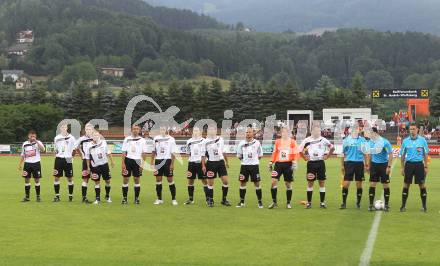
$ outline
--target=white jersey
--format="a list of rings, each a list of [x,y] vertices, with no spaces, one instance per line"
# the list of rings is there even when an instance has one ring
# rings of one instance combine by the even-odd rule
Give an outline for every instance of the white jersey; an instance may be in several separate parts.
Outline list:
[[[146,137],[144,137],[146,146],[146,153],[151,153],[153,151],[154,147],[154,139],[148,136]]]
[[[224,160],[223,152],[224,146],[224,141],[222,137],[216,136],[218,137],[213,138],[209,138],[209,137],[205,139],[205,148],[208,159],[208,161],[219,161]]]
[[[90,160],[91,164],[92,167],[96,167],[102,165],[108,164],[108,160],[107,155],[111,153],[110,152],[108,148],[108,146],[105,140],[101,140],[97,143],[92,142],[88,145],[88,149],[86,151],[85,158],[89,160]]]
[[[205,142],[204,144],[205,139],[200,137],[201,138],[192,138],[186,141],[186,152],[189,156],[189,162],[201,162],[201,158],[205,155]]]
[[[305,153],[306,150],[311,162],[314,161],[323,160],[324,155],[330,150],[333,146],[330,141],[325,138],[321,136],[320,137],[316,139],[310,136],[309,136],[300,144],[299,151]]]
[[[75,148],[80,150],[81,156],[82,159],[86,159],[85,156],[86,152],[90,145],[93,139],[85,135],[83,136],[82,136],[76,141]]]
[[[32,143],[28,141],[25,141],[22,146],[22,150],[21,155],[24,159],[24,162],[29,163],[33,163],[40,162],[41,160],[40,153],[40,149],[38,145],[39,144],[44,146],[41,142],[37,140],[37,141]]]
[[[64,136],[60,134],[61,135],[57,135],[54,139],[54,143],[55,147],[56,157],[63,158],[72,158],[72,154],[75,148],[76,139],[70,134],[66,136]]]
[[[122,148],[121,147],[122,152],[126,152],[126,157],[130,159],[137,160],[143,159],[142,158],[142,154],[147,152],[146,151],[146,141],[143,137],[139,136],[137,137],[129,136],[124,139],[123,143]]]
[[[175,139],[169,135],[163,136],[158,135],[160,136],[155,136],[153,139],[154,143],[153,146],[153,150],[155,153],[155,159],[161,160],[164,159],[170,159],[172,158],[172,154],[176,153],[176,146]]]
[[[254,139],[249,142],[245,141],[247,140],[242,140],[239,144],[237,148],[237,157],[241,159],[241,164],[244,165],[257,165],[259,164],[259,160],[263,155],[262,147],[259,141]]]

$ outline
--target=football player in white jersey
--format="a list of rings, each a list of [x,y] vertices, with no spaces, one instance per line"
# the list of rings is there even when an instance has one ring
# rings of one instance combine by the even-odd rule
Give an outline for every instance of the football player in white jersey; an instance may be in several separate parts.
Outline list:
[[[75,147],[77,151],[81,156],[82,162],[82,170],[81,174],[82,178],[82,202],[85,203],[90,203],[87,199],[87,187],[90,176],[90,169],[86,159],[85,154],[90,145],[92,141],[92,134],[94,130],[94,128],[92,124],[86,124],[85,127],[85,134],[78,139],[75,145]]]
[[[303,140],[299,147],[299,150],[304,160],[307,161],[307,169],[306,178],[308,183],[307,186],[307,199],[306,208],[310,210],[312,199],[314,183],[317,179],[319,183],[320,199],[320,208],[326,209],[325,200],[325,190],[326,170],[326,166],[324,161],[328,159],[333,153],[335,149],[333,145],[330,141],[325,138],[321,136],[321,129],[319,125],[314,125],[312,128],[311,135]]]
[[[164,175],[166,177],[168,182],[172,200],[172,205],[176,206],[178,203],[176,199],[176,187],[174,181],[173,175],[175,155],[176,151],[176,146],[175,139],[169,135],[167,127],[161,126],[159,129],[160,133],[153,138],[153,149],[151,159],[151,164],[154,170],[155,168],[154,174],[156,181],[156,190],[157,198],[153,204],[158,205],[163,204],[162,193],[162,181]]]
[[[139,205],[140,185],[140,178],[142,175],[143,168],[143,164],[146,158],[146,142],[144,138],[140,135],[141,129],[139,125],[133,125],[131,131],[131,135],[125,138],[123,142],[122,149],[123,154],[122,159],[122,174],[123,178],[122,191],[123,197],[122,204],[126,204],[128,203],[127,199],[129,182],[130,177],[133,176],[134,180],[134,188],[135,198],[134,203]]]
[[[35,131],[31,130],[28,134],[28,140],[24,142],[22,146],[21,157],[18,167],[18,171],[22,171],[22,176],[25,181],[25,196],[21,202],[26,202],[30,201],[30,190],[31,186],[30,179],[34,178],[35,185],[36,199],[37,203],[41,201],[40,192],[40,178],[42,177],[41,172],[41,162],[40,152],[44,152],[45,148],[42,142],[37,139],[37,135]],[[24,167],[22,166],[24,161]]]
[[[259,141],[254,139],[254,132],[251,127],[247,127],[246,132],[246,140],[242,140],[239,144],[237,148],[237,156],[241,161],[240,173],[239,177],[240,185],[239,196],[240,194],[240,202],[235,207],[240,208],[245,206],[246,185],[250,178],[251,182],[253,182],[255,186],[258,203],[258,208],[263,208],[262,197],[262,192],[260,182],[259,161],[263,155],[262,147]]]
[[[217,135],[217,127],[213,125],[209,125],[207,132],[207,137],[205,141],[205,156],[202,157],[202,168],[204,173],[206,173],[208,186],[208,207],[214,207],[214,202],[213,198],[214,194],[214,181],[218,174],[222,181],[222,199],[221,204],[225,206],[232,206],[227,199],[228,189],[229,188],[228,183],[229,183],[228,179],[227,168],[229,168],[228,161],[226,156],[223,152],[224,146],[224,141],[222,137]],[[204,161],[207,156],[207,162]]]
[[[194,127],[192,131],[192,137],[186,143],[186,153],[189,155],[188,162],[187,174],[189,199],[183,204],[187,205],[194,204],[194,181],[197,177],[202,182],[204,190],[206,203],[208,199],[207,195],[207,182],[205,174],[202,168],[202,162],[201,164],[202,157],[205,153],[204,140],[205,140],[202,136],[200,128]]]
[[[111,203],[110,194],[110,190],[111,188],[110,184],[111,176],[109,164],[109,160],[112,168],[114,167],[114,163],[106,142],[98,132],[94,131],[91,136],[93,140],[88,147],[86,151],[85,157],[89,166],[91,174],[91,178],[95,183],[95,192],[96,198],[93,204],[99,204],[101,199],[100,194],[100,182],[101,176],[105,183],[105,190],[106,194],[105,196],[106,202]]]
[[[56,157],[55,159],[53,175],[54,177],[54,189],[55,193],[54,202],[60,202],[60,179],[63,175],[67,178],[68,182],[69,201],[73,201],[73,192],[74,188],[73,177],[73,160],[72,160],[75,150],[75,145],[76,141],[74,137],[68,132],[68,125],[63,123],[60,127],[60,134],[55,137],[54,141]]]

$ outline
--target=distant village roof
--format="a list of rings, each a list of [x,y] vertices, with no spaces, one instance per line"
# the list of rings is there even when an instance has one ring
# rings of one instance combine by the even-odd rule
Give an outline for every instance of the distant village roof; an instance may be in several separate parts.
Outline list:
[[[0,72],[4,75],[15,75],[19,76],[23,75],[24,71],[23,73],[23,70],[3,70]]]
[[[124,69],[125,68],[111,67],[101,67],[101,70],[119,70],[123,71]]]
[[[28,82],[32,83],[32,79],[29,77],[25,75],[20,76],[17,80],[17,82]]]
[[[33,43],[34,39],[34,35],[32,30],[25,30],[17,33],[17,39],[18,43]]]
[[[15,52],[27,50],[30,48],[30,45],[26,43],[18,43],[11,46],[6,49],[7,52]]]
[[[33,38],[33,31],[31,30],[26,30],[18,32],[18,34],[17,34],[19,38]]]

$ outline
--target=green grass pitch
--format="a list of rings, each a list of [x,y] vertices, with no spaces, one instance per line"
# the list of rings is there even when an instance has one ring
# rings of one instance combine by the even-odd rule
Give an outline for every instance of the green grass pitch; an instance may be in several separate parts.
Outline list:
[[[354,208],[355,190],[353,183],[350,189],[347,210],[339,211],[340,198],[340,159],[332,159],[327,162],[327,210],[318,209],[319,192],[316,186],[314,196],[314,209],[306,210],[298,202],[305,199],[305,165],[302,161],[297,172],[293,195],[294,205],[292,210],[284,209],[285,195],[284,185],[279,185],[279,208],[274,210],[258,209],[253,184],[248,184],[246,207],[242,209],[220,206],[221,187],[218,179],[215,187],[216,208],[205,207],[203,192],[200,182],[196,183],[196,205],[186,207],[182,204],[187,197],[186,178],[186,161],[181,165],[176,163],[175,173],[179,206],[172,206],[166,181],[164,187],[164,205],[156,207],[152,204],[155,198],[155,182],[151,172],[145,172],[142,178],[141,205],[132,205],[133,189],[131,183],[129,194],[130,205],[124,206],[120,205],[121,195],[120,158],[115,158],[116,165],[112,172],[112,204],[84,205],[80,203],[80,160],[75,159],[75,198],[73,203],[67,202],[67,181],[62,179],[61,190],[62,203],[52,203],[53,191],[52,169],[53,157],[43,157],[42,202],[36,203],[33,185],[31,191],[31,202],[19,203],[24,194],[23,181],[17,168],[19,157],[0,157],[0,164],[0,265],[325,265],[357,265],[364,249],[375,214],[367,212],[367,184],[364,185],[364,193],[361,211]],[[398,161],[393,173],[391,184],[391,213],[383,213],[371,260],[371,265],[439,265],[440,201],[440,159],[433,159],[427,181],[428,187],[428,213],[421,213],[419,191],[416,186],[411,187],[406,213],[399,213],[402,183]],[[239,161],[232,158],[229,171],[230,181],[229,199],[234,206],[238,201],[238,181]],[[266,167],[268,159],[263,159],[261,169],[263,180],[263,200],[266,207],[270,201],[270,177]],[[89,198],[94,199],[93,186],[89,183]],[[376,194],[382,194],[381,187]]]

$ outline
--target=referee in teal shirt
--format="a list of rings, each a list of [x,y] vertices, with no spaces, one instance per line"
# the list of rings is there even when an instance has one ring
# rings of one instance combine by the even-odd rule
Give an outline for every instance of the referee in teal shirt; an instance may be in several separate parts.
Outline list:
[[[342,172],[344,176],[342,191],[342,199],[343,201],[339,209],[346,209],[346,202],[350,184],[353,180],[356,181],[357,191],[357,197],[356,206],[359,210],[361,201],[363,189],[362,184],[365,179],[364,172],[369,170],[369,155],[364,152],[366,144],[367,143],[365,138],[359,135],[359,129],[358,125],[353,126],[355,127],[350,128],[351,132],[343,141],[343,149],[342,151],[344,156],[342,159]]]
[[[425,179],[428,172],[428,160],[429,148],[426,139],[418,134],[418,128],[416,124],[412,123],[409,129],[411,135],[404,139],[400,150],[401,164],[402,168],[401,173],[404,178],[404,185],[402,193],[402,205],[400,209],[401,213],[406,211],[406,203],[410,186],[412,182],[419,185],[422,204],[422,211],[427,212],[426,202],[427,196],[427,192],[425,184]]]

